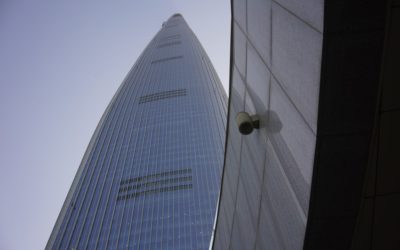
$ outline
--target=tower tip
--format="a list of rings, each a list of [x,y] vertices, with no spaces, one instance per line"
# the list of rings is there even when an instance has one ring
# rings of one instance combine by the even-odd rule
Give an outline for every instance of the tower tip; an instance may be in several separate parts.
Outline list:
[[[175,13],[175,14],[171,16],[173,17],[181,17],[183,16],[179,13]]]

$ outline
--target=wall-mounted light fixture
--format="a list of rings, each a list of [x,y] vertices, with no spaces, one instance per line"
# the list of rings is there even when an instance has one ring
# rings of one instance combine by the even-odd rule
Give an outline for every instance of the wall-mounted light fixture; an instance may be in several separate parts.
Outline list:
[[[258,116],[259,115],[251,115],[251,116],[246,112],[238,112],[236,116],[236,120],[238,127],[240,133],[244,135],[248,135],[248,134],[252,133],[253,129],[259,129],[260,125],[260,120]]]

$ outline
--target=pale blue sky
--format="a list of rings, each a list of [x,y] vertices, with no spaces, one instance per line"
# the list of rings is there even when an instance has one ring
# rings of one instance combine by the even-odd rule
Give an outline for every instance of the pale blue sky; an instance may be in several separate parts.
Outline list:
[[[172,0],[66,1],[0,0],[0,204],[0,249],[43,249],[47,241],[82,157],[100,117],[123,79],[139,55],[167,18],[178,12],[182,14],[205,48],[226,90],[228,85],[229,65],[230,11],[229,0]]]

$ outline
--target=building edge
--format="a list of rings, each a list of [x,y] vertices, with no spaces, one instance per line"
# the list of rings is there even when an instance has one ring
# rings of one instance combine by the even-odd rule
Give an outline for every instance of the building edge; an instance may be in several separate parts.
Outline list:
[[[99,133],[108,114],[110,110],[114,104],[119,94],[125,85],[128,84],[127,80],[133,70],[142,57],[145,52],[149,47],[154,39],[156,35],[155,34],[128,72],[107,106],[100,119],[86,149],[83,157],[77,170],[70,188],[68,192],[59,214],[54,225],[47,243],[45,247],[46,250],[52,249],[54,243],[62,223],[65,215],[72,199],[74,193],[77,187],[83,171],[85,167],[85,164],[94,145]]]

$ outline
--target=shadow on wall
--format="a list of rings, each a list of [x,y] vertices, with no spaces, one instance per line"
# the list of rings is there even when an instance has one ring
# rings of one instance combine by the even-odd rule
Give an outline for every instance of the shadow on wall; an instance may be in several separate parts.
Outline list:
[[[308,205],[310,194],[307,190],[309,190],[309,186],[300,170],[300,166],[297,164],[293,155],[285,140],[280,133],[283,127],[281,120],[276,112],[272,110],[261,110],[260,108],[265,106],[262,101],[255,92],[251,88],[247,88],[247,96],[254,105],[256,111],[260,118],[260,132],[265,142],[259,145],[264,145],[268,140],[272,145],[284,172],[290,183],[292,189],[302,209],[303,214],[307,217],[308,209]],[[248,101],[246,99],[246,105],[248,105]],[[247,110],[250,107],[246,106]]]

